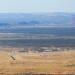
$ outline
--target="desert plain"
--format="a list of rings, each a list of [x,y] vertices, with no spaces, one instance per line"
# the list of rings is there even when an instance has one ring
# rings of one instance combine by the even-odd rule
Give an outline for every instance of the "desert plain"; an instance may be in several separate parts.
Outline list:
[[[19,52],[21,51],[17,49],[20,49],[15,47],[14,48],[10,47],[0,47],[0,75],[75,75],[75,52],[74,48],[73,50],[68,49],[70,50],[66,50],[66,49],[63,51],[54,51],[46,52],[48,51],[40,52],[36,51],[36,52],[30,50],[30,48],[28,52]]]

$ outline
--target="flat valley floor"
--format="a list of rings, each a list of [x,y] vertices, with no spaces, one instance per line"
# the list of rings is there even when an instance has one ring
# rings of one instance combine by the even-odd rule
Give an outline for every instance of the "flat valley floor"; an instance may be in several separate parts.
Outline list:
[[[16,48],[9,48],[11,47],[6,48],[0,47],[0,75],[75,75],[75,50],[67,50],[63,51],[47,52],[35,52],[31,51],[27,52],[19,52]],[[12,50],[13,49],[13,53]]]

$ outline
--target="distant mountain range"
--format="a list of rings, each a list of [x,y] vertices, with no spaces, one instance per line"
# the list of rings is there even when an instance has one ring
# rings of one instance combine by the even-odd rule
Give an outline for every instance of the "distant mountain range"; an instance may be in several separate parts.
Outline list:
[[[11,28],[18,27],[33,26],[57,26],[55,27],[60,26],[75,26],[75,13],[37,13],[31,14],[17,13],[0,13],[0,28],[6,28],[4,27]]]

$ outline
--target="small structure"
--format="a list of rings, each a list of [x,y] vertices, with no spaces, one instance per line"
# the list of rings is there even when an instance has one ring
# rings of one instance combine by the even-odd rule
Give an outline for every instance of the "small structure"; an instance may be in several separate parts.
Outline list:
[[[9,56],[14,60],[16,60],[13,56]]]

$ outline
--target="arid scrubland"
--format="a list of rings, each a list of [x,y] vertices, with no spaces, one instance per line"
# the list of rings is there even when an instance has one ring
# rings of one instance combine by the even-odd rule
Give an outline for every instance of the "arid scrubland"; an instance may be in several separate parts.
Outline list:
[[[53,51],[49,52],[38,52],[30,51],[30,50],[27,52],[20,52],[19,53],[18,48],[6,47],[8,48],[4,47],[6,48],[3,47],[0,47],[0,75],[24,75],[31,74],[29,75],[33,74],[31,75],[36,74],[34,75],[38,74],[42,75],[40,74],[47,74],[45,75],[50,74],[55,74],[53,75],[58,74],[58,75],[65,74],[70,74],[68,75],[72,74],[74,75],[75,73],[75,50],[71,50],[57,51],[51,52]]]

